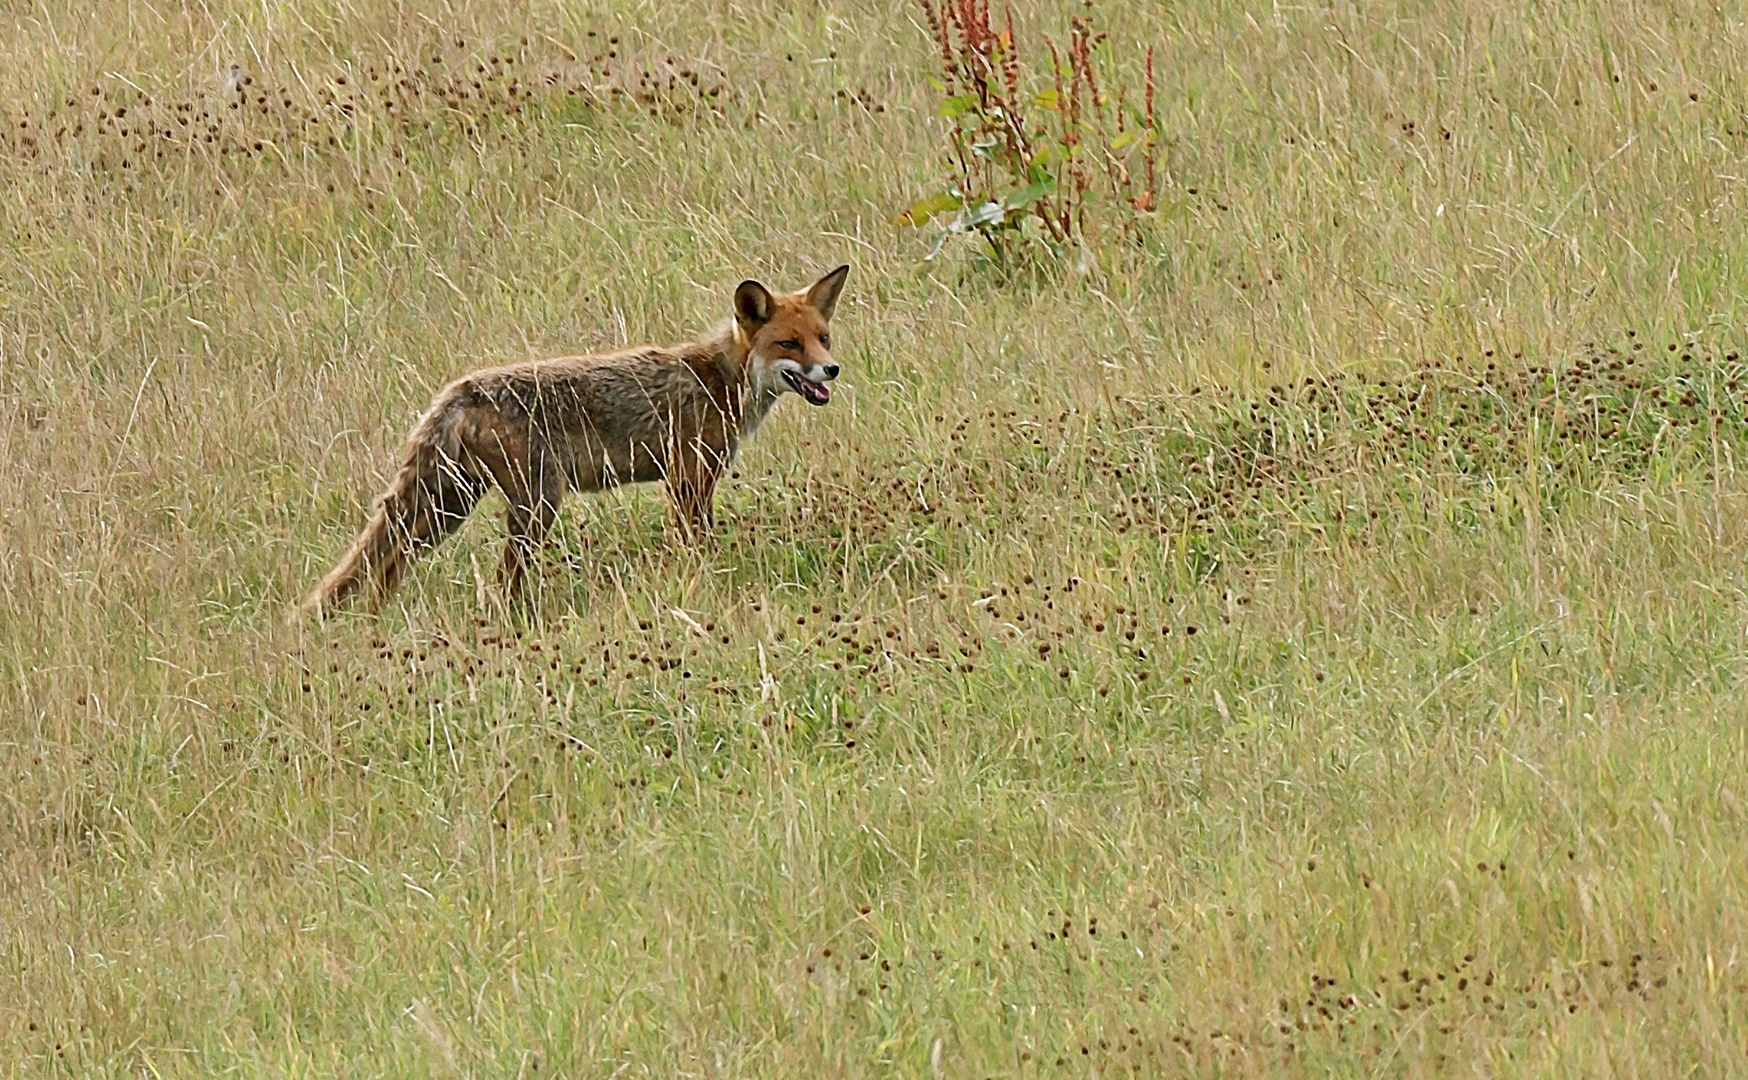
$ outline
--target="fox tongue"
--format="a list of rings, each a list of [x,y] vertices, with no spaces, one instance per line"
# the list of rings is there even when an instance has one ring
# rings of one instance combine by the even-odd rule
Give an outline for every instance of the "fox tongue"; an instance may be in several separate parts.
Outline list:
[[[827,404],[830,400],[831,392],[830,387],[823,383],[814,382],[804,377],[798,376],[794,381],[797,388],[805,399],[811,404],[818,406]]]

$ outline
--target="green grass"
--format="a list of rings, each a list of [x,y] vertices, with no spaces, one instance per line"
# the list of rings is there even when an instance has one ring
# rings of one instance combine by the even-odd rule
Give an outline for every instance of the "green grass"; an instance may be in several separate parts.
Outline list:
[[[485,1076],[1736,1075],[1748,1067],[1745,583],[1748,523],[1741,275],[1748,253],[1742,20],[1720,8],[1424,4],[1327,9],[1101,2],[1119,69],[1155,45],[1170,181],[1135,243],[1105,241],[1091,270],[1006,269],[889,219],[942,181],[932,46],[899,0],[803,5],[484,5],[440,15],[359,1],[15,14],[0,61],[0,774],[0,1069],[12,1076]],[[855,267],[833,330],[845,375],[829,409],[779,408],[720,493],[715,544],[694,553],[672,543],[654,490],[570,501],[528,613],[508,615],[491,589],[497,502],[422,565],[383,616],[288,627],[284,615],[353,537],[413,418],[446,379],[481,364],[691,335],[719,319],[743,276],[791,289],[845,260]],[[1070,6],[1022,11],[1021,42],[1062,35]]]

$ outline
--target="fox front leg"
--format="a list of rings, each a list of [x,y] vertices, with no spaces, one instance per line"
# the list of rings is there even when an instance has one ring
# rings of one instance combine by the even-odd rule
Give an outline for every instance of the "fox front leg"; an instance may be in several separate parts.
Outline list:
[[[714,531],[713,496],[718,478],[716,470],[695,459],[685,463],[670,476],[669,483],[674,523],[683,536],[694,544],[703,542]]]

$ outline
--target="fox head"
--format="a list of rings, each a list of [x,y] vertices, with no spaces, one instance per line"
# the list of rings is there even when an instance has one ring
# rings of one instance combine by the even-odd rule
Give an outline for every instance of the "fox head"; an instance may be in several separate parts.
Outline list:
[[[847,264],[830,272],[803,291],[775,296],[760,283],[750,280],[740,283],[733,297],[737,329],[747,346],[747,367],[753,397],[768,401],[791,390],[813,405],[824,406],[832,397],[828,383],[837,377],[841,368],[831,358],[829,323],[850,268]]]

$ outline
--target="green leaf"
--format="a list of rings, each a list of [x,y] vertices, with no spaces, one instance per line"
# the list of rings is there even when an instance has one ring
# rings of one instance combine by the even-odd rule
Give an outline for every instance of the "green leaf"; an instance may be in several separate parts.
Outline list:
[[[954,225],[961,229],[980,227],[1001,222],[1006,218],[1007,208],[1000,202],[990,201],[982,204],[973,209],[962,210]]]
[[[979,102],[977,96],[972,94],[962,94],[948,97],[942,100],[938,108],[939,114],[944,117],[951,118],[959,116],[978,107]]]
[[[1113,151],[1121,150],[1133,142],[1138,137],[1139,133],[1136,129],[1130,129],[1125,131],[1118,135],[1111,145]]]
[[[962,199],[950,193],[942,193],[918,201],[905,211],[894,218],[892,223],[919,226],[939,214],[960,209],[963,205]]]
[[[1032,103],[1047,110],[1055,111],[1058,107],[1059,96],[1056,88],[1052,87],[1044,90],[1034,96]]]
[[[1023,209],[1053,191],[1056,185],[1053,178],[1046,178],[1010,193],[1004,201],[1006,207],[1011,210]]]

